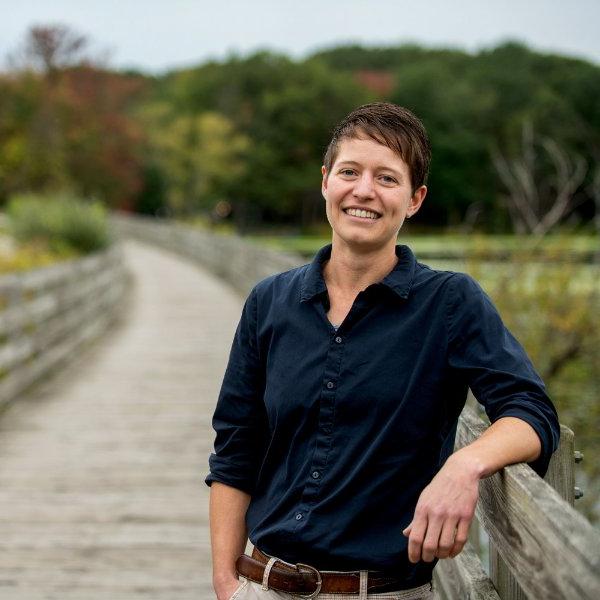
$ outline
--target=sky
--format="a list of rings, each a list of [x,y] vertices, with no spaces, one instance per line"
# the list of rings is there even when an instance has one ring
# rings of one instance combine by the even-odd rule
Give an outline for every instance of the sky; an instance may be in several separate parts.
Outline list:
[[[64,24],[89,38],[93,54],[115,68],[132,68],[158,74],[170,69],[195,65],[210,59],[223,59],[233,52],[244,55],[258,49],[270,48],[300,58],[318,49],[352,41],[369,45],[394,45],[411,41],[432,47],[449,46],[471,51],[493,46],[508,39],[523,41],[534,49],[579,57],[600,65],[600,0],[461,0],[394,1],[390,0],[223,0],[219,1],[181,0],[0,0],[0,65],[6,66],[5,57],[22,44],[26,31],[33,25]]]

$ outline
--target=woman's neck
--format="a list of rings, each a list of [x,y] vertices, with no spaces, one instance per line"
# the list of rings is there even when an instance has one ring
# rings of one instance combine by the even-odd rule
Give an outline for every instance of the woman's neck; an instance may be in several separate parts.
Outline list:
[[[344,295],[353,295],[384,278],[394,268],[398,259],[395,252],[395,244],[372,252],[367,252],[358,254],[343,246],[336,245],[334,241],[332,248],[331,257],[325,264],[323,268],[323,275],[328,288],[334,288]]]

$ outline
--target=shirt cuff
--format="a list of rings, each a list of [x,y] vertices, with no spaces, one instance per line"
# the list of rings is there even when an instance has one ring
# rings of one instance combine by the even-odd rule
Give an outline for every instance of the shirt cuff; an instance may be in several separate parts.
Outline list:
[[[238,465],[234,465],[227,461],[219,457],[215,454],[210,454],[209,461],[210,472],[206,477],[204,481],[210,487],[214,481],[220,482],[245,492],[251,495],[254,491],[255,481],[248,477],[249,469]]]

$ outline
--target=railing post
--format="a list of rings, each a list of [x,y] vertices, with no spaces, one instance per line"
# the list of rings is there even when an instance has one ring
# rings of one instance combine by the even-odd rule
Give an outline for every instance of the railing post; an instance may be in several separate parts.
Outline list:
[[[490,558],[489,573],[490,577],[498,594],[502,600],[527,600],[527,596],[522,590],[506,564],[496,549],[493,543],[490,541],[489,552],[489,560]]]
[[[571,429],[561,424],[560,440],[558,449],[552,456],[547,473],[544,478],[572,507],[574,504],[575,476],[574,472],[575,466],[574,432]]]
[[[574,504],[574,467],[575,463],[574,444],[574,434],[571,429],[561,424],[559,447],[553,455],[550,462],[548,470],[544,478],[560,495],[572,505]],[[490,559],[489,570],[490,577],[499,595],[502,600],[527,600],[527,596],[522,590],[492,542],[489,544],[489,555]]]

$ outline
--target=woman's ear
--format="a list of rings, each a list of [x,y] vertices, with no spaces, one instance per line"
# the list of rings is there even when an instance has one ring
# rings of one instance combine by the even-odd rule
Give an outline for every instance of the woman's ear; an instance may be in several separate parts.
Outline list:
[[[326,199],[327,187],[327,181],[328,175],[326,167],[324,165],[321,167],[322,179],[322,189],[321,191],[324,198]]]
[[[420,208],[424,200],[427,193],[427,188],[424,184],[415,191],[409,203],[406,215],[409,218],[416,214]]]

